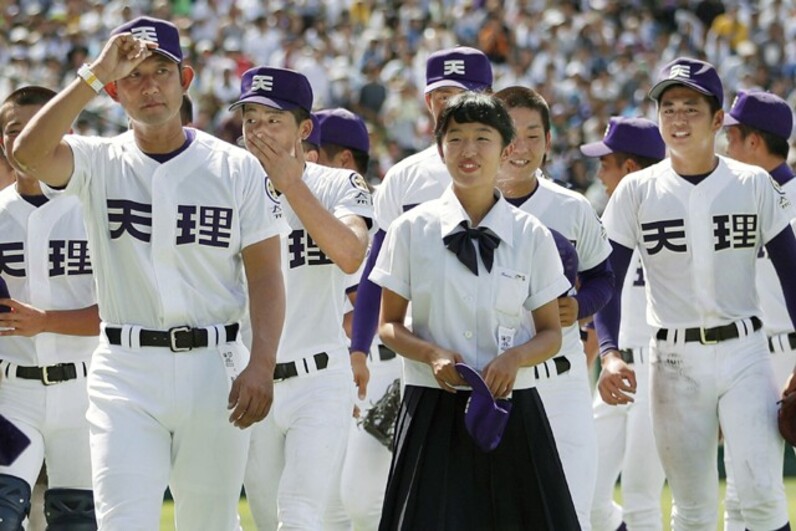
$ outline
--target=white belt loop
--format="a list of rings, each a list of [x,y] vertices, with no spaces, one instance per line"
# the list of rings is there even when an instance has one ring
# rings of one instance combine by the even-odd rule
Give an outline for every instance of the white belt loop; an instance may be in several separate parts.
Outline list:
[[[122,325],[121,338],[122,347],[137,351],[141,349],[140,340],[140,333],[143,327],[136,325]]]

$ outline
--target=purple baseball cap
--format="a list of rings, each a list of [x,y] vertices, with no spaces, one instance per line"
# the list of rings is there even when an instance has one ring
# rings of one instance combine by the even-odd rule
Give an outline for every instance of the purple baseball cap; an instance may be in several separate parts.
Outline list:
[[[244,73],[241,82],[241,94],[239,100],[231,105],[229,109],[232,110],[246,103],[258,104],[286,111],[298,108],[311,112],[313,101],[313,93],[310,83],[304,75],[293,70],[273,67],[256,67],[248,70]]]
[[[305,140],[308,143],[314,146],[319,149],[321,145],[321,132],[320,123],[317,116],[313,112],[310,117],[312,122],[312,129],[309,135]]]
[[[10,466],[29,445],[31,441],[20,429],[0,414],[0,466]]]
[[[602,141],[587,144],[580,146],[580,150],[586,157],[601,157],[615,152],[626,153],[638,156],[658,160],[665,159],[665,145],[656,123],[646,118],[611,117],[609,121]]]
[[[669,63],[661,69],[658,81],[649,92],[649,97],[657,102],[664,90],[673,85],[682,85],[693,89],[703,94],[714,97],[718,100],[719,106],[723,105],[724,97],[722,83],[715,68],[709,63],[700,60],[684,57],[680,57]]]
[[[762,91],[739,91],[729,111],[725,116],[724,121],[725,126],[742,124],[769,133],[786,140],[790,138],[793,126],[793,114],[787,102],[774,94]]]
[[[477,446],[484,452],[489,452],[495,449],[500,443],[510,415],[512,404],[510,400],[504,399],[495,399],[479,373],[471,367],[463,363],[457,363],[456,368],[461,377],[471,386],[472,392],[465,409],[465,427]]]
[[[469,47],[460,46],[435,52],[429,56],[426,65],[426,94],[438,88],[450,86],[475,91],[479,91],[491,88],[493,77],[491,64],[487,56],[479,50]]]
[[[123,33],[130,33],[137,38],[146,41],[156,43],[157,47],[153,50],[163,55],[175,62],[179,63],[183,61],[183,56],[182,49],[180,45],[180,38],[179,31],[175,25],[170,22],[160,19],[150,17],[142,16],[115,28],[111,31],[111,35]]]
[[[368,153],[370,148],[369,136],[365,122],[360,116],[344,108],[323,109],[315,113],[320,123],[321,145],[328,144],[334,144]]]

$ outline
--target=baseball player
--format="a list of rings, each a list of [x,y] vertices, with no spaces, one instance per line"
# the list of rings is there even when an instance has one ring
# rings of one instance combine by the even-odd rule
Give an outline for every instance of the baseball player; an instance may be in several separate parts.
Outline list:
[[[450,175],[435,144],[426,149],[403,160],[388,170],[374,197],[374,214],[378,230],[373,238],[370,253],[357,290],[351,346],[352,354],[367,355],[376,332],[379,309],[380,288],[368,279],[390,223],[404,212],[426,201],[438,198],[450,183]],[[435,52],[428,57],[426,67],[425,103],[435,122],[448,100],[455,95],[464,91],[490,91],[493,78],[491,64],[484,53],[471,47],[456,47]]]
[[[545,100],[533,89],[516,86],[501,90],[496,95],[508,108],[517,132],[512,153],[501,165],[496,182],[508,202],[533,215],[547,226],[559,232],[574,245],[578,255],[580,286],[576,293],[559,298],[559,307],[563,339],[560,351],[542,366],[538,367],[539,379],[537,386],[553,431],[581,528],[589,531],[591,506],[597,472],[597,448],[591,406],[591,391],[585,353],[580,338],[578,319],[587,318],[604,305],[612,293],[613,275],[608,264],[611,249],[599,219],[588,201],[581,195],[556,184],[544,177],[540,168],[551,141],[549,108]]]
[[[744,520],[750,529],[789,530],[787,504],[782,480],[783,442],[776,429],[777,393],[758,309],[756,288],[752,283],[758,249],[764,244],[780,277],[791,321],[796,321],[796,284],[789,273],[796,265],[796,239],[788,223],[793,216],[792,206],[777,184],[763,169],[715,155],[714,138],[723,124],[723,86],[714,67],[702,61],[681,57],[666,65],[649,95],[658,105],[659,128],[670,158],[622,179],[611,197],[602,218],[613,246],[612,261],[619,291],[595,318],[603,364],[598,387],[604,401],[609,404],[627,404],[637,390],[635,371],[621,358],[617,340],[620,313],[621,289],[634,248],[639,249],[647,281],[647,322],[657,329],[651,339],[650,398],[655,441],[674,499],[672,529],[716,529],[718,499],[717,446],[719,427],[733,459],[733,471]]]
[[[358,418],[349,420],[350,429],[340,481],[336,484],[340,493],[333,501],[327,513],[327,526],[334,524],[343,527],[342,523],[347,517],[355,530],[370,530],[378,527],[391,457],[390,450],[366,431],[358,420],[364,418],[373,404],[383,397],[388,388],[400,375],[400,364],[394,351],[375,342],[368,351],[368,376],[366,394],[359,397]],[[361,117],[343,108],[317,110],[321,138],[320,163],[332,167],[344,168],[364,174],[368,167],[370,142],[366,125]],[[364,261],[360,271],[354,274],[347,292],[351,301],[355,302],[357,286],[364,266]],[[361,353],[354,353],[351,357],[358,357]]]
[[[649,403],[649,339],[654,331],[644,319],[646,305],[644,272],[636,250],[630,263],[633,269],[626,277],[622,293],[622,319],[619,332],[619,348],[624,361],[634,368],[637,387],[634,402],[623,405],[609,405],[595,392],[593,411],[598,448],[597,479],[591,517],[592,528],[596,531],[611,531],[628,529],[660,530],[662,526],[660,498],[665,476],[654,446]],[[626,175],[661,161],[665,156],[665,145],[656,124],[649,119],[616,117],[610,119],[603,140],[579,147],[586,157],[599,157],[600,164],[598,174],[609,196]],[[620,473],[623,505],[619,506],[613,500],[614,488]]]
[[[288,69],[259,67],[248,70],[242,78],[240,99],[231,107],[242,113],[245,147],[258,158],[282,200],[283,214],[292,231],[282,242],[287,301],[285,327],[275,366],[276,396],[272,412],[252,436],[245,482],[248,500],[259,529],[321,529],[334,482],[339,480],[353,406],[352,371],[356,384],[363,385],[365,359],[349,361],[347,341],[342,327],[344,298],[347,276],[357,270],[365,257],[372,206],[370,191],[361,175],[350,170],[332,169],[305,161],[300,143],[311,133],[312,90],[306,76]]]
[[[4,381],[0,385],[0,413],[29,438],[31,443],[17,460],[9,466],[0,466],[0,529],[22,530],[22,522],[30,512],[31,492],[45,460],[48,468],[48,489],[45,493],[45,515],[50,529],[60,528],[70,522],[85,529],[96,529],[91,481],[91,465],[89,451],[89,427],[85,415],[88,404],[86,378],[89,359],[98,342],[99,324],[92,268],[79,200],[73,196],[49,200],[43,194],[37,179],[16,171],[16,184],[0,192],[0,277],[10,292],[0,303],[11,310],[0,315],[0,372]],[[36,112],[57,94],[43,87],[27,86],[12,92],[0,106],[0,130],[4,152],[11,154],[17,136]]]
[[[555,354],[562,342],[556,297],[569,289],[552,235],[538,220],[510,206],[495,189],[495,173],[511,153],[514,128],[505,107],[494,97],[470,92],[454,97],[441,113],[435,132],[437,142],[453,181],[438,200],[430,201],[402,215],[391,224],[372,276],[383,287],[380,338],[404,357],[405,393],[397,423],[395,450],[380,529],[541,529],[570,530],[579,528],[554,441],[534,381],[533,366]],[[457,388],[465,383],[455,368],[462,361],[483,376],[489,399],[511,395],[511,408],[503,436],[489,452],[474,443],[474,434],[465,420],[476,397],[476,389]],[[405,317],[411,300],[412,332],[405,326]]]
[[[142,16],[116,28],[95,62],[81,68],[76,79],[31,119],[16,141],[13,159],[28,173],[81,199],[96,278],[102,333],[88,375],[90,439],[97,520],[100,530],[149,530],[158,528],[163,492],[168,484],[174,497],[176,527],[212,531],[238,529],[237,510],[249,438],[247,427],[264,418],[271,406],[273,367],[284,314],[284,288],[280,265],[279,237],[285,225],[277,218],[278,204],[266,196],[263,170],[253,156],[200,131],[181,127],[181,100],[193,77],[193,70],[184,63],[177,27],[163,20]],[[61,135],[89,102],[104,88],[127,111],[133,129],[112,139]],[[247,296],[254,333],[251,355],[239,338],[239,320],[243,317]]]
[[[745,163],[757,165],[766,170],[781,188],[787,198],[793,203],[796,199],[796,182],[793,172],[787,163],[790,137],[793,125],[793,116],[788,103],[773,94],[760,91],[738,92],[738,94],[724,120],[728,156]],[[765,248],[761,248],[758,257],[755,280],[760,301],[764,332],[768,337],[769,356],[778,388],[783,390],[788,376],[796,365],[796,333],[788,315],[780,284],[773,266],[765,252]],[[746,527],[743,522],[733,473],[732,457],[725,446],[725,468],[728,474],[725,501],[725,531],[743,531]],[[796,228],[796,217],[790,223]]]

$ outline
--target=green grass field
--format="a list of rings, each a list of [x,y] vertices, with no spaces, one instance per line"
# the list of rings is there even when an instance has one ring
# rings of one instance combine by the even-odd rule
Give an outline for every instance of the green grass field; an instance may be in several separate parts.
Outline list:
[[[796,477],[788,477],[785,484],[789,502],[790,522],[796,524]],[[173,519],[173,508],[172,503],[167,501],[164,505],[161,520],[161,531],[170,531],[174,530]],[[244,531],[256,531],[246,500],[241,500],[240,507],[241,520]],[[669,529],[669,519],[671,508],[671,497],[667,487],[665,489],[662,498],[662,503],[664,515],[664,529]],[[724,486],[722,482],[722,495]],[[718,530],[722,529],[720,524]]]

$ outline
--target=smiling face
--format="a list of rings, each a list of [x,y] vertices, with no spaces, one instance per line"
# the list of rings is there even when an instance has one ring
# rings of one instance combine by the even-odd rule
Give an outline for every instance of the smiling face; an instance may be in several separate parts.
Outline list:
[[[516,135],[513,142],[514,148],[511,155],[501,167],[500,172],[501,176],[513,180],[519,180],[531,177],[541,165],[549,146],[550,133],[544,131],[544,126],[541,114],[538,110],[525,107],[512,107],[508,109],[516,130]]]
[[[712,159],[714,155],[715,134],[723,125],[723,111],[712,112],[708,97],[686,86],[678,85],[668,89],[661,95],[658,107],[658,114],[661,134],[673,159],[677,159],[693,161]]]
[[[511,151],[510,146],[503,148],[503,141],[500,133],[497,129],[479,122],[465,123],[461,124],[452,119],[446,132],[442,138],[441,147],[444,160],[453,181],[455,188],[462,190],[480,188],[486,188],[490,190],[494,187],[496,175],[501,163],[505,161]]]
[[[174,120],[181,123],[180,112],[183,94],[192,79],[192,70],[184,66],[182,73],[178,64],[156,53],[144,61],[127,76],[116,82],[116,97],[133,121],[146,125],[158,125]]]

